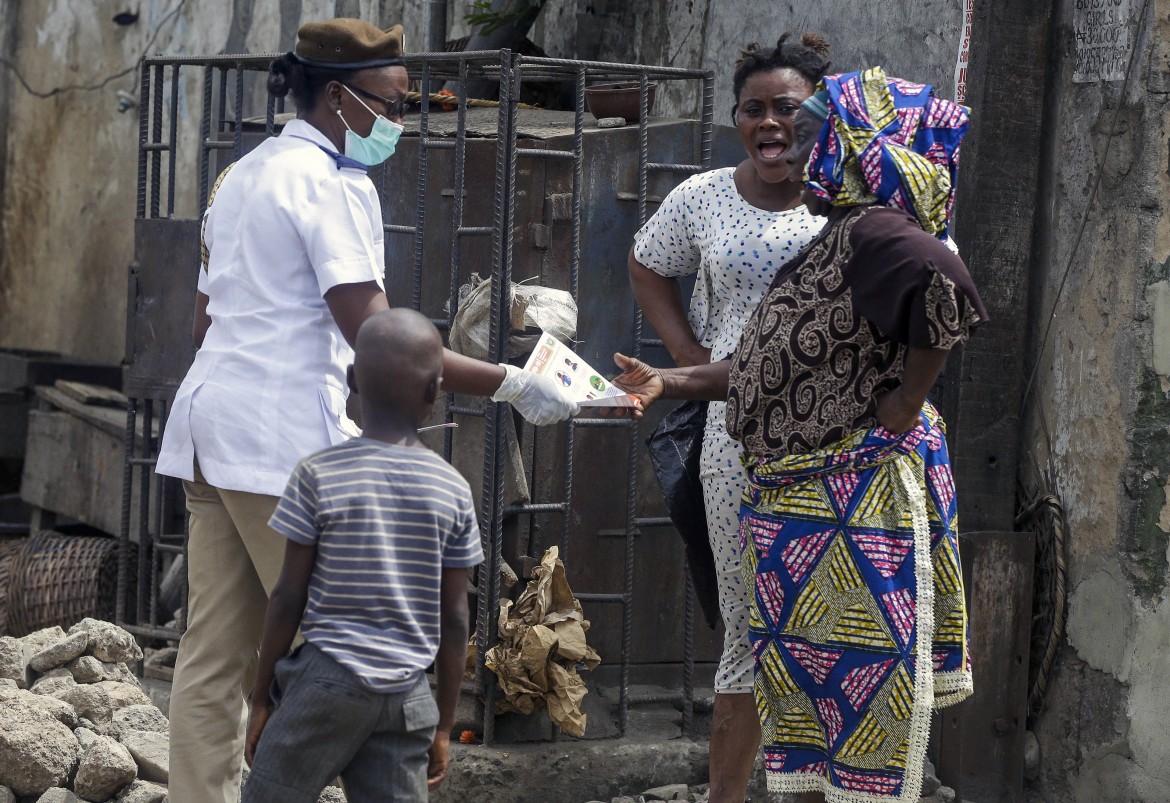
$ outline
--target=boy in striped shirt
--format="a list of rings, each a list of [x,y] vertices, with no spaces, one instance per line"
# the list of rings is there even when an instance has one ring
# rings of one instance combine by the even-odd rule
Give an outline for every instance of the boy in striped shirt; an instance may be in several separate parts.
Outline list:
[[[447,463],[420,443],[416,433],[441,391],[442,341],[431,321],[413,310],[395,309],[374,315],[359,328],[350,382],[361,404],[364,435],[309,456],[297,466],[269,524],[288,539],[282,572],[268,605],[247,733],[246,756],[252,769],[243,797],[244,803],[313,803],[332,778],[342,777],[349,801],[421,801],[443,780],[449,760],[449,737],[464,666],[468,633],[468,571],[484,559],[469,484]],[[423,672],[433,661],[436,669],[438,703],[432,695]],[[306,643],[285,658],[299,626]]]

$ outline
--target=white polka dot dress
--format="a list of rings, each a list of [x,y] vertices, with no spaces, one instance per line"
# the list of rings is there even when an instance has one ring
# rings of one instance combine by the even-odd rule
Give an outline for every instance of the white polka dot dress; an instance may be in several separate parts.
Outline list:
[[[668,278],[698,274],[687,317],[700,344],[710,349],[713,362],[733,354],[746,324],[778,270],[794,257],[821,229],[824,219],[812,216],[803,205],[785,212],[769,212],[750,205],[739,193],[733,180],[734,168],[724,168],[689,177],[665,198],[659,209],[635,237],[634,256],[642,265]],[[751,693],[753,660],[748,642],[747,621],[751,590],[740,575],[738,516],[741,494],[746,481],[740,461],[740,447],[726,433],[723,401],[710,404],[700,463],[709,534],[716,563],[721,613],[725,626],[724,646],[715,683],[719,693]]]

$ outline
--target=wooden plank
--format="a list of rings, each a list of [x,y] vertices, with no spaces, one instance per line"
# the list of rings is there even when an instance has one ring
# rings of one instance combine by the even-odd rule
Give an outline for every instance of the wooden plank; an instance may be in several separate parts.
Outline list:
[[[53,384],[55,388],[77,401],[88,406],[110,407],[125,410],[128,402],[127,397],[116,390],[86,383],[69,380],[59,380]]]
[[[1027,340],[1029,287],[1043,145],[1042,118],[1048,65],[1049,21],[1054,4],[1027,0],[975,0],[968,103],[973,107],[970,132],[964,142],[957,201],[955,234],[991,319],[952,360],[940,401],[952,427],[952,451],[962,523],[973,530],[1008,531],[1014,526],[1016,469],[1021,441],[1019,415],[1022,400]],[[1003,169],[1005,154],[1011,153],[1010,179]]]
[[[111,534],[117,534],[121,527],[123,485],[123,438],[62,411],[32,410],[29,415],[28,447],[21,481],[21,498],[30,505],[71,518]],[[132,500],[132,513],[138,510],[138,489],[136,485]]]
[[[1026,726],[1028,663],[1031,620],[1034,538],[1030,533],[1006,532],[974,532],[961,535],[960,546],[968,603],[975,692],[967,701],[940,711],[939,777],[958,791],[959,798],[984,803],[1016,803],[1023,800],[1023,743]]]
[[[121,438],[126,435],[126,409],[117,410],[107,407],[100,407],[83,404],[65,393],[53,387],[37,386],[35,390],[37,397],[50,406],[66,412],[108,434]],[[138,422],[138,433],[141,437],[142,422]],[[154,434],[157,435],[157,425]]]

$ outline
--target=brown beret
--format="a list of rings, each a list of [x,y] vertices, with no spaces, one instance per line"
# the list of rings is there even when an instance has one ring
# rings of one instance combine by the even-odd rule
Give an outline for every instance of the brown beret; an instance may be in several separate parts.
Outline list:
[[[363,69],[402,63],[403,43],[403,25],[396,25],[385,31],[363,20],[348,18],[339,18],[327,21],[306,23],[299,30],[295,53],[298,60],[305,64],[338,69]]]

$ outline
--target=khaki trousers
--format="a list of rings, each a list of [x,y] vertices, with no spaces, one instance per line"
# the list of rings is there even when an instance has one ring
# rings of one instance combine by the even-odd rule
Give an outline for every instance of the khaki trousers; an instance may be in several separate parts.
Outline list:
[[[268,597],[277,580],[283,560],[285,539],[266,526],[279,497],[219,489],[207,484],[197,469],[195,482],[183,482],[190,517],[187,562],[189,586],[188,627],[180,642],[170,705],[170,802],[175,803],[236,803],[239,797],[248,698],[254,678],[259,645]]]

